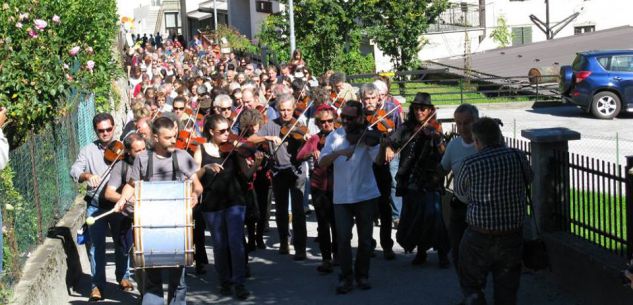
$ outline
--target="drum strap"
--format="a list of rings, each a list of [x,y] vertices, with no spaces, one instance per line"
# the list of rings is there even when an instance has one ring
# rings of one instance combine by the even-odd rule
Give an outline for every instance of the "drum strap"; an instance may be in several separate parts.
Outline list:
[[[148,158],[146,174],[145,177],[141,177],[143,181],[149,182],[151,178],[153,175],[153,152],[152,150],[148,150],[147,155],[148,153]],[[174,152],[172,154],[172,181],[177,181],[180,171],[178,163],[177,154],[178,153]]]

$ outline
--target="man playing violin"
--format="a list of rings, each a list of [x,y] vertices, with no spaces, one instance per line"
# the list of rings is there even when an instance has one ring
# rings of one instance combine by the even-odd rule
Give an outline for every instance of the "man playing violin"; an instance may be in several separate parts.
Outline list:
[[[133,286],[129,281],[130,274],[128,269],[129,263],[129,251],[132,245],[131,219],[123,216],[122,214],[114,213],[99,221],[92,225],[93,229],[98,226],[102,226],[105,232],[107,224],[110,224],[112,236],[115,246],[116,267],[115,274],[120,286],[122,290],[129,291],[133,290]],[[120,193],[126,181],[129,180],[131,171],[130,168],[138,155],[146,150],[146,144],[144,139],[139,133],[130,133],[124,140],[125,152],[122,160],[118,161],[113,167],[108,181],[104,191],[104,195],[106,200],[111,203],[111,208],[121,197]],[[105,247],[103,250],[105,255]]]
[[[336,110],[327,104],[322,104],[316,109],[315,118],[316,124],[319,128],[319,132],[311,137],[304,145],[297,155],[297,159],[302,160],[306,160],[312,158],[314,161],[314,166],[310,173],[310,181],[311,189],[318,225],[318,238],[322,259],[321,265],[317,267],[317,271],[324,273],[329,273],[333,272],[333,255],[337,257],[337,241],[334,220],[334,208],[332,203],[333,197],[332,170],[332,166],[325,168],[319,165],[318,160],[326,138],[334,129],[336,117]]]
[[[436,110],[428,93],[420,92],[415,97],[410,106],[407,121],[388,137],[389,146],[386,151],[386,160],[390,162],[395,154],[400,154],[399,168],[396,176],[397,186],[397,195],[403,197],[403,204],[397,236],[397,240],[403,247],[405,251],[410,252],[417,247],[417,254],[411,264],[415,265],[425,264],[427,257],[426,251],[432,247],[438,250],[439,262],[440,267],[447,268],[449,263],[447,255],[449,248],[447,233],[439,206],[439,191],[442,187],[443,179],[439,165],[442,155],[440,126],[433,124]]]
[[[229,95],[223,94],[221,94],[216,96],[213,102],[213,110],[215,114],[218,114],[231,121],[232,121],[232,114],[233,108],[232,106],[233,102]]]
[[[280,117],[263,125],[256,135],[250,136],[248,140],[256,144],[268,141],[275,143],[272,159],[273,164],[272,169],[273,175],[272,182],[276,205],[276,219],[280,240],[279,254],[289,254],[288,238],[289,234],[288,224],[289,220],[288,209],[288,194],[290,193],[292,205],[293,244],[295,249],[294,260],[306,260],[306,242],[307,236],[305,212],[303,206],[304,188],[306,180],[306,171],[296,156],[302,142],[281,134],[282,129],[296,129],[291,126],[294,122],[293,113],[295,109],[295,101],[293,95],[279,95],[277,99],[277,107]],[[285,139],[282,144],[280,137]]]
[[[102,206],[103,201],[99,201],[103,187],[102,180],[107,180],[109,176],[104,176],[109,166],[104,158],[104,151],[113,139],[115,125],[113,117],[107,113],[99,113],[93,117],[93,127],[98,139],[82,148],[70,170],[70,174],[74,181],[79,183],[87,182],[86,200],[87,206],[86,216],[91,218],[108,211],[108,206]],[[97,301],[102,299],[102,292],[105,287],[106,282],[105,267],[105,245],[106,229],[102,226],[93,226],[88,227],[91,238],[91,242],[88,246],[89,250],[88,254],[91,266],[91,274],[92,278],[90,298],[91,301]],[[125,262],[121,258],[121,264]]]
[[[185,112],[186,105],[186,101],[184,97],[180,96],[179,96],[175,98],[173,102],[172,111],[176,116],[177,121],[182,122],[188,119],[189,115]]]
[[[350,84],[346,82],[346,78],[344,73],[340,72],[336,72],[330,76],[329,81],[330,85],[332,89],[332,96],[335,103],[337,99],[342,99],[343,102],[345,102],[356,99],[356,95],[353,88]]]
[[[383,144],[371,146],[359,137],[353,136],[362,133],[365,127],[365,115],[361,102],[350,101],[343,107],[341,115],[343,128],[339,128],[329,134],[321,151],[318,162],[319,166],[325,168],[333,165],[333,202],[338,244],[338,252],[341,268],[340,282],[336,289],[336,293],[343,294],[350,292],[353,288],[353,282],[355,279],[360,289],[365,290],[372,288],[368,283],[374,211],[380,194],[372,169],[372,164],[384,164]],[[351,247],[352,229],[355,223],[357,227],[358,245],[356,257],[356,263],[352,265],[352,251]]]
[[[392,250],[394,243],[391,237],[392,223],[392,211],[390,198],[391,190],[391,185],[392,179],[388,162],[383,164],[373,164],[373,172],[381,194],[378,200],[377,212],[380,219],[380,243],[383,250],[384,259],[392,260],[396,257],[394,251]],[[379,123],[370,128],[378,132],[378,124],[383,124],[382,127],[385,135],[389,132],[393,126],[389,126],[389,121],[393,124],[388,117],[380,118],[385,116],[384,110],[378,111],[378,104],[380,97],[379,92],[375,85],[371,84],[365,84],[361,87],[360,92],[361,100],[364,106],[366,116],[370,121],[379,120]],[[368,122],[370,125],[374,122]]]

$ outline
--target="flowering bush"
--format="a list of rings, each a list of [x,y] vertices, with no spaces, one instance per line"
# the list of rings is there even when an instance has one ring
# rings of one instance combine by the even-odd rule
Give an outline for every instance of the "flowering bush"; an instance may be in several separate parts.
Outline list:
[[[12,122],[6,131],[13,145],[18,144],[29,130],[42,128],[46,124],[68,111],[72,99],[68,98],[71,92],[91,92],[95,94],[95,100],[100,110],[109,110],[111,94],[111,81],[119,72],[119,65],[113,63],[112,46],[117,30],[116,0],[12,0],[4,2],[0,10],[0,106],[6,106]]]

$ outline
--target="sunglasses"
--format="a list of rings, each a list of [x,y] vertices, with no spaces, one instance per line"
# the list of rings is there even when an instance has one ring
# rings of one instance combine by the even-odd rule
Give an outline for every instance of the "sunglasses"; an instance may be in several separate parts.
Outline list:
[[[99,133],[112,132],[113,128],[114,127],[109,127],[111,128],[101,129],[97,129],[98,134]]]
[[[319,120],[319,123],[323,124],[328,123],[333,123],[334,121],[334,119],[331,119],[327,120]]]
[[[229,111],[233,109],[230,107],[215,107],[215,109],[221,112],[225,111]]]
[[[182,111],[186,108],[184,107],[174,107],[172,108],[176,111]]]
[[[215,132],[219,134],[223,134],[229,132],[229,128],[225,128],[225,129],[216,130]]]

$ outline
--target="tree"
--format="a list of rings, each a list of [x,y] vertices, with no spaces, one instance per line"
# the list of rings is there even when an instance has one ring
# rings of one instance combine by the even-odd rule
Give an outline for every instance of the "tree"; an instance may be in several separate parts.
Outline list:
[[[504,16],[500,16],[497,20],[497,25],[494,30],[490,33],[490,37],[502,47],[506,47],[510,45],[512,37],[512,35],[508,27]]]
[[[368,35],[386,55],[391,56],[393,64],[399,71],[413,68],[417,61],[417,55],[421,48],[421,35],[425,33],[429,25],[434,22],[441,12],[445,10],[448,4],[447,0],[390,1],[378,0],[366,0],[362,6],[362,11],[359,16],[368,28]]]
[[[351,73],[370,72],[366,69],[373,70],[373,59],[369,56],[363,56],[360,52],[360,45],[362,37],[361,24],[357,21],[365,1],[353,0],[344,1],[328,0],[305,0],[295,3],[294,11],[295,31],[297,46],[302,51],[304,58],[314,73],[318,74],[330,69]],[[281,60],[285,61],[289,60],[289,33],[288,18],[285,12],[269,16],[263,23],[259,38],[260,42],[278,55]]]

